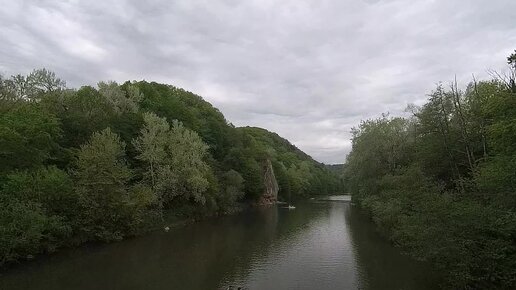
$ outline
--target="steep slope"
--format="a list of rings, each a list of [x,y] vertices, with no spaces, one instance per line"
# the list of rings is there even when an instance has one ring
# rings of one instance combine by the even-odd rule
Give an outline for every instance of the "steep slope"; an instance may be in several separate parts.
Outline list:
[[[266,160],[270,159],[280,187],[279,192],[281,198],[285,198],[290,195],[295,197],[306,196],[313,194],[326,194],[340,191],[342,181],[339,176],[328,170],[320,163],[277,134],[262,128],[250,127],[236,128],[226,120],[222,113],[198,95],[170,85],[144,82],[135,83],[145,97],[141,103],[142,108],[152,111],[168,120],[178,119],[187,127],[197,132],[210,147],[210,152],[215,161],[213,165],[223,171],[232,169],[240,173],[244,178],[246,200],[254,200],[260,197],[264,190],[263,172]]]

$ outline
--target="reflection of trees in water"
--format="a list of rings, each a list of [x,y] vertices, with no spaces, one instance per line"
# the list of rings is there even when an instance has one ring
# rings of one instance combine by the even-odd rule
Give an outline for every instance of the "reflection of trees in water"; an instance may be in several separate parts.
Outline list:
[[[303,245],[304,239],[316,238],[308,236],[321,227],[349,229],[348,236],[343,235],[352,242],[356,266],[359,272],[360,289],[423,289],[427,269],[401,255],[374,232],[372,223],[353,207],[324,202],[297,205],[297,209],[292,211],[279,208],[258,209],[237,215],[207,220],[171,230],[167,233],[161,232],[112,244],[65,251],[0,275],[0,289],[93,289],[97,288],[116,289],[212,289],[218,285],[234,285],[245,280],[257,265],[267,267],[267,262],[274,262],[276,255],[295,245]],[[320,241],[330,243],[334,241]]]
[[[399,249],[395,248],[376,232],[374,225],[368,217],[357,208],[351,205],[346,212],[346,220],[347,226],[354,250],[358,273],[359,289],[437,289],[438,279],[436,273],[431,271],[429,267],[406,256],[400,254]]]
[[[248,269],[248,265],[256,251],[265,250],[267,246],[275,237],[278,214],[275,208],[266,209],[258,209],[240,214],[197,223],[178,230],[174,233],[177,239],[173,244],[163,244],[166,249],[187,253],[172,270],[173,274],[181,279],[183,283],[175,281],[172,285],[186,289],[213,289],[229,273],[240,272],[243,276]]]
[[[228,271],[227,275],[220,285],[234,285],[239,286],[244,285],[258,289],[272,289],[276,287],[288,287],[300,282],[295,277],[300,274],[299,270],[305,268],[298,262],[303,261],[308,269],[311,265],[310,257],[314,250],[312,247],[306,249],[302,246],[308,244],[313,240],[318,238],[313,236],[317,228],[328,223],[328,218],[335,210],[326,204],[298,204],[296,210],[278,208],[274,231],[270,231],[271,235],[261,235],[257,232],[257,241],[252,247],[246,250],[247,257],[239,264],[235,264],[234,270]],[[305,273],[309,276],[314,273]],[[297,258],[292,257],[293,252]],[[339,215],[342,219],[342,211]],[[269,238],[263,240],[264,236]],[[309,253],[304,253],[305,249]]]
[[[316,221],[315,212],[309,211],[289,211],[285,209],[268,208],[252,210],[238,215],[207,220],[171,230],[167,233],[161,232],[108,245],[86,247],[60,252],[46,259],[41,259],[35,262],[2,274],[0,278],[0,289],[91,289],[96,288],[121,289],[212,289],[221,283],[225,277],[245,277],[249,272],[251,264],[258,259],[265,257],[270,250],[305,228],[307,223]]]
[[[294,240],[313,223],[317,222],[317,217],[320,213],[316,211],[309,211],[303,210],[303,204],[294,211],[282,208],[261,209],[249,214],[249,220],[243,223],[239,223],[241,230],[250,232],[249,234],[239,236],[239,239],[234,240],[238,248],[236,252],[228,253],[227,258],[238,256],[238,259],[228,261],[226,271],[221,276],[218,284],[210,285],[236,285],[240,282],[244,283],[245,280],[254,269],[252,264],[257,264],[261,266],[269,264],[263,262],[281,251],[285,247],[290,247]],[[235,227],[224,227],[230,231],[234,231]],[[279,259],[282,257],[275,257]]]
[[[156,239],[158,250],[161,254],[159,263],[161,268],[156,270],[162,272],[162,268],[167,268],[171,271],[163,274],[174,278],[169,284],[184,289],[210,289],[218,285],[241,281],[253,270],[251,265],[269,256],[271,252],[291,240],[317,220],[317,216],[320,212],[310,210],[306,211],[300,210],[289,211],[281,208],[272,207],[255,209],[238,215],[209,220],[190,225],[170,232],[166,238]]]

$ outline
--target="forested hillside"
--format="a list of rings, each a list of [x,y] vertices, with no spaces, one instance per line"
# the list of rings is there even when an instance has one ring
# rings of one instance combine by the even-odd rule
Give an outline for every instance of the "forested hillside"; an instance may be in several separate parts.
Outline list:
[[[195,94],[170,85],[145,82],[127,82],[121,85],[113,82],[100,82],[97,87],[85,86],[78,89],[68,89],[63,81],[47,70],[36,70],[26,76],[19,75],[0,79],[0,265],[39,253],[53,251],[60,247],[92,241],[111,241],[137,234],[162,225],[164,210],[180,217],[192,218],[228,213],[236,210],[244,203],[253,204],[264,192],[263,174],[266,161],[271,160],[278,180],[280,198],[297,198],[340,191],[341,179],[278,135],[259,128],[236,128],[215,108]]]
[[[245,136],[249,136],[254,140],[250,144],[251,151],[258,152],[264,156],[271,159],[276,178],[280,187],[280,199],[286,199],[290,197],[293,199],[307,197],[311,195],[323,195],[337,193],[341,193],[343,186],[341,172],[332,172],[326,168],[324,164],[318,162],[283,138],[276,134],[261,128],[251,127],[236,128]]]
[[[352,150],[347,159],[346,177],[356,203],[369,210],[378,226],[394,242],[416,258],[429,261],[446,273],[447,286],[453,289],[514,289],[516,285],[516,52],[508,58],[510,72],[498,75],[491,80],[479,81],[474,80],[462,91],[455,81],[448,86],[439,84],[430,94],[427,102],[420,107],[409,106],[408,111],[412,116],[407,118],[383,116],[377,119],[363,121],[357,128],[353,129]]]

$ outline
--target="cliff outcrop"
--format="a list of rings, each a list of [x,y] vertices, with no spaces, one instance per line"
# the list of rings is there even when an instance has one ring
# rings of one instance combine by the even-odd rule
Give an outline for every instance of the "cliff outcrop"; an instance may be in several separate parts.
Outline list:
[[[259,205],[271,205],[276,203],[279,189],[277,181],[274,172],[271,161],[268,158],[264,167],[264,192],[258,202]]]

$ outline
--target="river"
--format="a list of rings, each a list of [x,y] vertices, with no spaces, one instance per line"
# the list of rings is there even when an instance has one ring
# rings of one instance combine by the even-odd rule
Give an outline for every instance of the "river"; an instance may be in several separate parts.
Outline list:
[[[70,249],[18,265],[0,273],[0,289],[43,289],[47,290],[94,289],[178,289],[182,290],[199,289],[284,289],[438,289],[438,276],[425,265],[402,255],[375,231],[374,225],[344,196],[307,201],[297,204],[295,210],[289,210],[281,206],[252,210],[236,215],[211,219],[172,229],[168,232],[158,232],[112,244],[94,245]]]

